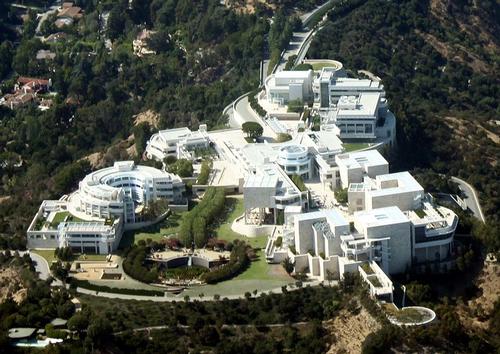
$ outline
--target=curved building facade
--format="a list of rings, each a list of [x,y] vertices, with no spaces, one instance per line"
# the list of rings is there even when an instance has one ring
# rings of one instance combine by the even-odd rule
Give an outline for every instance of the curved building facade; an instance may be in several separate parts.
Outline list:
[[[122,161],[114,163],[114,166],[96,171],[88,175],[80,182],[78,191],[71,196],[71,205],[76,211],[91,217],[104,218],[115,218],[123,215],[123,223],[132,223],[142,221],[140,217],[143,207],[156,200],[163,199],[169,202],[181,202],[184,189],[184,185],[180,177],[148,166],[135,165],[133,161]]]
[[[309,179],[312,173],[312,160],[309,155],[308,150],[305,146],[297,145],[286,145],[281,148],[278,154],[277,161],[276,161],[283,169],[288,175],[292,175],[296,174],[301,176],[304,179]]]

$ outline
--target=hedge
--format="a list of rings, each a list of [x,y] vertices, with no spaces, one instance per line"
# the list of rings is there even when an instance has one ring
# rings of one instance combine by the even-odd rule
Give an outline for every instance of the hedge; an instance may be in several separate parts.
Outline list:
[[[199,175],[198,174],[197,183],[199,185],[206,185],[208,182],[209,177],[211,169],[211,163],[207,161],[204,161],[202,164]]]
[[[130,275],[133,278],[145,283],[152,283],[157,281],[159,276],[158,272],[156,268],[150,270],[144,265],[144,261],[146,257],[149,252],[146,246],[141,246],[135,245],[130,248],[126,254],[126,257],[123,263],[123,268],[126,274]]]
[[[216,217],[223,213],[225,202],[225,193],[224,188],[208,187],[200,203],[193,208],[183,219],[179,231],[179,236],[183,244],[188,248],[194,242],[197,248],[204,247],[208,239],[208,226],[212,224]]]
[[[248,246],[243,242],[235,242],[232,250],[230,255],[230,259],[228,263],[216,269],[202,275],[201,279],[205,281],[208,284],[213,284],[221,281],[228,280],[234,277],[242,272],[248,267],[250,263],[250,259],[247,253]]]
[[[95,291],[112,293],[132,295],[153,296],[164,296],[164,292],[159,290],[158,291],[154,290],[137,289],[117,288],[112,288],[107,286],[103,286],[92,284],[86,280],[81,280],[73,278],[69,278],[70,287],[75,289],[79,287]]]

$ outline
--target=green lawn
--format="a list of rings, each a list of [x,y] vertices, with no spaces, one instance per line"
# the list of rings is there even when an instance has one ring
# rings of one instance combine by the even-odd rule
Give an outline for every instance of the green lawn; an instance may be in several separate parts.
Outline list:
[[[75,255],[75,260],[80,261],[106,261],[106,259],[107,255],[99,254],[85,254],[85,256],[84,258],[82,254],[79,254]]]
[[[53,260],[55,260],[54,252],[53,248],[52,250],[32,250],[31,252],[35,253],[41,256],[48,262],[49,266],[50,266]]]
[[[363,149],[368,147],[371,145],[368,143],[343,143],[343,145],[345,152],[351,152]]]
[[[159,241],[165,236],[176,235],[179,230],[182,219],[187,212],[174,212],[163,221],[157,224],[147,228],[135,231],[125,232],[120,243],[120,248],[124,248],[129,246],[134,243],[136,244],[140,240],[145,240],[149,238],[155,241]]]
[[[62,222],[63,222],[66,217],[68,217],[67,221],[78,222],[83,221],[85,221],[71,214],[67,211],[62,211],[64,212],[60,212],[56,213],[52,220],[51,225],[52,227],[56,227]]]
[[[330,67],[335,66],[334,64],[327,62],[319,62],[315,63],[311,63],[313,70],[318,71],[319,71],[324,67]]]
[[[215,233],[218,239],[220,239],[228,241],[232,241],[236,239],[241,239],[255,248],[261,248],[265,247],[267,240],[267,236],[247,237],[236,232],[232,231],[231,226],[233,222],[237,217],[241,216],[244,212],[244,208],[243,199],[238,198],[226,197],[226,208],[229,209],[227,214],[226,221],[222,223],[215,229]]]
[[[270,275],[269,272],[271,266],[266,262],[265,257],[262,251],[257,252],[258,259],[251,262],[251,266],[242,273],[233,279],[236,280],[276,280],[280,277]]]

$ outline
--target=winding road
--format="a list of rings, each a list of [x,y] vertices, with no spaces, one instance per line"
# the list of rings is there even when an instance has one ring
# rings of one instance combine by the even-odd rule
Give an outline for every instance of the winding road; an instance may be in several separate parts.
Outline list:
[[[450,178],[453,182],[457,183],[460,190],[465,194],[466,198],[464,199],[467,206],[473,213],[476,217],[484,223],[486,222],[482,209],[479,202],[479,199],[475,190],[470,184],[463,180],[457,177],[453,176]]]

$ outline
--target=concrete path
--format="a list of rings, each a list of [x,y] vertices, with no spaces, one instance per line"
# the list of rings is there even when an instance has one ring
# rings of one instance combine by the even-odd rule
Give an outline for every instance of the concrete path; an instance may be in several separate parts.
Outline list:
[[[484,223],[486,222],[479,201],[479,199],[475,190],[470,184],[463,180],[457,177],[453,176],[452,175],[451,180],[458,184],[460,190],[466,195],[465,202],[467,206],[473,213],[476,217]]]
[[[39,22],[36,28],[36,33],[39,34],[40,34],[41,28],[42,25],[49,16],[57,12],[57,11],[59,7],[57,6],[51,6],[49,9],[49,10],[42,14],[38,15]]]
[[[78,287],[76,290],[78,293],[95,296],[103,297],[112,299],[133,300],[137,300],[159,302],[163,302],[184,301],[184,296],[182,293],[178,295],[171,295],[167,294],[164,296],[147,296],[123,294],[99,292]],[[282,294],[282,288],[281,287],[268,290],[258,291],[255,296],[252,292],[252,298],[263,294],[267,294],[271,293],[276,294]],[[311,281],[309,282],[304,282],[302,287],[311,286],[318,286],[322,283],[326,285],[334,285],[338,283],[334,281],[329,284],[328,282],[316,281]],[[190,301],[214,301],[214,296],[190,296]],[[232,300],[245,298],[245,293],[242,294],[225,296],[224,294],[220,294],[220,299],[226,298]],[[292,284],[287,286],[288,291],[293,291],[301,289]]]

